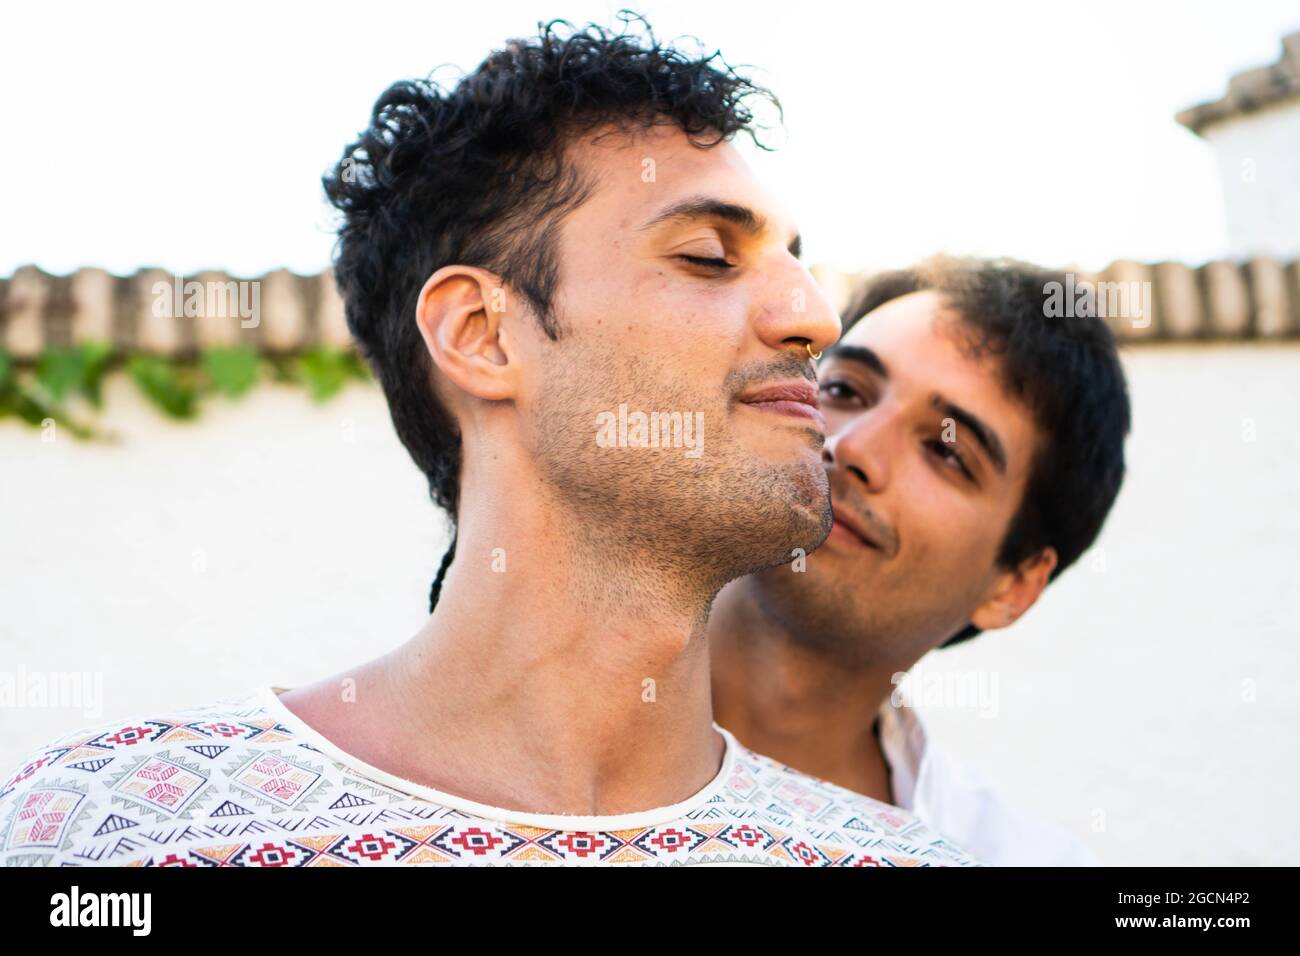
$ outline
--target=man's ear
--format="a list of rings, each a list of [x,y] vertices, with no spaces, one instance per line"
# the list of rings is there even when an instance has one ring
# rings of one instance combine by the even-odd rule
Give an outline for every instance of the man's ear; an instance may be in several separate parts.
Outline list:
[[[1002,574],[998,580],[991,596],[979,605],[971,617],[971,623],[982,630],[992,630],[1008,626],[1025,613],[1036,601],[1046,586],[1059,557],[1053,548],[1047,547],[1036,554],[1024,560],[1015,568]]]
[[[451,265],[438,270],[428,278],[419,295],[416,308],[416,321],[432,361],[441,374],[467,394],[487,401],[514,398],[517,382],[517,364],[511,361],[513,350],[503,321],[506,316],[504,287],[499,278],[487,270],[461,265]]]

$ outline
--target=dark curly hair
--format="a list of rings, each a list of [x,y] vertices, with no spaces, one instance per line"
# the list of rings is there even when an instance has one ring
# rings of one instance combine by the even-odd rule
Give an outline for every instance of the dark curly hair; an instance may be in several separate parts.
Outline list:
[[[1049,545],[1058,553],[1052,581],[1076,560],[1095,540],[1117,496],[1125,474],[1124,441],[1130,429],[1131,415],[1127,386],[1113,333],[1102,318],[1080,314],[1049,318],[1044,307],[1050,283],[1068,284],[1065,273],[1010,259],[982,259],[936,256],[912,268],[876,274],[855,294],[842,315],[845,332],[874,309],[891,300],[920,290],[935,290],[960,314],[972,355],[995,355],[1005,387],[1029,409],[1044,440],[1031,468],[1023,498],[1001,543],[998,564],[1008,570]],[[972,623],[941,646],[962,642],[981,633]]]
[[[458,427],[433,390],[431,363],[414,320],[417,297],[428,276],[447,264],[473,265],[494,272],[529,304],[549,339],[562,336],[551,307],[559,278],[554,246],[561,219],[588,198],[594,186],[566,157],[566,146],[576,136],[606,126],[627,130],[674,123],[700,147],[714,146],[743,130],[764,149],[749,101],[756,96],[780,113],[780,103],[768,90],[737,74],[716,52],[690,54],[657,40],[643,16],[623,11],[617,32],[591,24],[579,30],[563,19],[540,24],[538,36],[510,41],[448,90],[430,79],[395,82],[376,100],[369,125],[323,178],[326,196],[342,215],[333,270],[344,303],[348,327],[385,392],[396,433],[428,480],[431,498],[456,525],[461,451]],[[455,537],[435,583],[431,607],[455,546]]]

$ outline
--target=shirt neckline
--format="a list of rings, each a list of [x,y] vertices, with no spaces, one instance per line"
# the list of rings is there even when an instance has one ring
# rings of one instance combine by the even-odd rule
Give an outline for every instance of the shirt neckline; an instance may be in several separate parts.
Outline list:
[[[878,710],[881,748],[890,769],[893,804],[923,817],[921,785],[929,750],[928,734],[915,709],[909,705],[897,706],[887,697]]]
[[[711,725],[724,739],[725,749],[719,770],[709,783],[687,799],[675,804],[620,815],[581,815],[537,813],[513,810],[481,803],[408,780],[369,764],[341,748],[306,723],[279,700],[279,693],[292,689],[273,685],[258,685],[257,695],[274,716],[312,746],[367,778],[404,793],[450,808],[493,821],[550,829],[599,832],[650,827],[678,819],[708,803],[723,786],[738,755],[739,744],[730,732],[715,722]]]

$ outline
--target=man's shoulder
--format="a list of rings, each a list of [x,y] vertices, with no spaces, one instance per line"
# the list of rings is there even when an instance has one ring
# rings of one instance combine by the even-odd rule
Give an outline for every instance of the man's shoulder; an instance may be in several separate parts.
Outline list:
[[[838,844],[861,854],[865,865],[928,865],[961,866],[980,865],[980,861],[914,814],[793,768],[738,744],[730,790],[755,806],[758,812],[786,819],[790,826],[816,837],[820,849]]]
[[[210,766],[236,744],[291,743],[294,734],[267,709],[259,690],[250,690],[198,705],[149,709],[121,718],[83,726],[29,751],[0,781],[0,865],[44,865],[66,863],[91,841],[107,846],[115,832],[136,829],[147,822],[171,816],[214,776]],[[116,860],[79,859],[74,862],[120,862]]]
[[[1045,866],[1099,866],[1099,860],[1083,842],[1062,827],[1036,817],[980,772],[936,748],[930,754],[922,808],[959,841],[994,865]]]
[[[1094,866],[1100,863],[1082,841],[1060,827],[1039,820],[1011,800],[981,772],[935,744],[916,707],[898,704],[892,697],[885,700],[879,710],[882,748],[889,766],[897,799],[989,865]]]

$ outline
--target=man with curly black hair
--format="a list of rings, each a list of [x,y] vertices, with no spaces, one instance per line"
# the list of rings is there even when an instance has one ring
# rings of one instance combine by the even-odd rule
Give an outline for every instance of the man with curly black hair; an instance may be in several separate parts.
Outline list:
[[[72,844],[30,849],[37,862],[104,859],[133,818],[195,805],[238,821],[237,829],[171,839],[157,831],[112,862],[330,863],[887,865],[974,862],[910,815],[791,770],[747,750],[712,720],[705,624],[713,597],[726,582],[820,544],[831,524],[812,358],[837,339],[840,322],[799,259],[800,239],[790,215],[765,192],[729,140],[755,127],[748,104],[771,98],[714,55],[691,55],[647,36],[553,23],[493,54],[449,90],[430,82],[398,82],[379,97],[368,125],[324,182],[343,218],[335,270],[351,330],[383,387],[397,432],[456,528],[432,616],[405,645],[341,675],[281,693],[278,687],[174,715],[158,715],[94,737],[140,760],[111,783],[125,797],[111,825],[88,819]],[[51,803],[74,799],[53,784],[60,750],[39,755],[9,790],[34,819]],[[25,828],[19,839],[20,854],[39,834]]]

